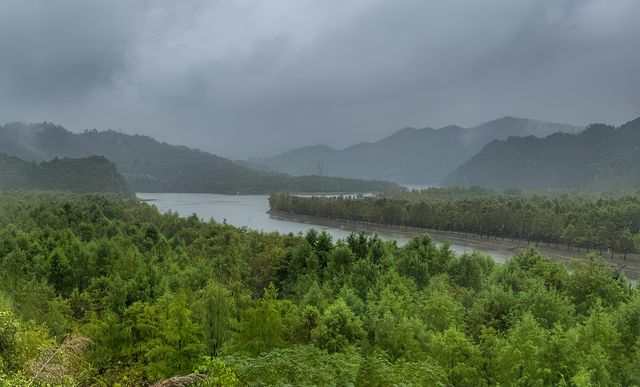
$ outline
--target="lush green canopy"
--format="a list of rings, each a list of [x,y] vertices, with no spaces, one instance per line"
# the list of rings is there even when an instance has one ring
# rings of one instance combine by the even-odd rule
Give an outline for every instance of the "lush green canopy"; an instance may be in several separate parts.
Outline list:
[[[577,264],[569,271],[532,250],[522,251],[505,265],[494,265],[490,258],[476,253],[456,257],[446,245],[437,246],[427,237],[418,237],[403,247],[361,234],[334,243],[327,234],[312,231],[305,235],[266,234],[175,214],[161,215],[148,204],[106,197],[39,193],[25,194],[0,193],[0,384],[17,385],[37,384],[137,386],[178,375],[209,385],[577,385],[634,385],[640,383],[640,293],[599,259]]]
[[[370,222],[388,225],[413,227],[478,234],[482,236],[504,237],[556,244],[560,243],[592,249],[616,251],[625,255],[640,250],[640,196],[595,197],[590,195],[546,194],[536,194],[517,191],[500,192],[475,187],[468,189],[455,188],[449,189],[439,188],[397,193],[389,197],[323,197],[319,196],[305,197],[283,194],[273,194],[270,199],[271,208],[280,212],[343,220]]]
[[[98,156],[75,159],[65,158],[61,159],[55,158],[49,161],[38,163],[26,161],[0,153],[0,191],[7,190],[47,190],[66,191],[82,193],[110,193],[123,196],[131,196],[132,193],[123,177],[118,171],[113,163],[103,157]]]

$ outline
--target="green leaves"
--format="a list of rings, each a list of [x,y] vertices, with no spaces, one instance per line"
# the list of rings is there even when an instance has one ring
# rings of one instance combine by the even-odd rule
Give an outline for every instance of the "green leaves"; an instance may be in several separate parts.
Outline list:
[[[566,251],[608,249],[612,257],[617,253],[620,258],[626,259],[629,253],[640,253],[637,241],[640,234],[640,200],[637,196],[601,197],[585,194],[573,195],[526,193],[514,191],[501,192],[477,188],[431,188],[419,191],[398,192],[388,197],[301,197],[278,194],[271,196],[271,208],[275,211],[348,221],[355,221],[387,226],[416,227],[426,230],[462,232],[483,238],[512,238],[528,242],[545,243],[559,249],[559,243],[566,244]],[[436,261],[431,271],[442,272]],[[409,242],[415,249],[425,242]],[[352,250],[358,255],[357,249]]]
[[[321,317],[317,326],[312,332],[312,339],[315,345],[320,348],[325,349],[330,353],[341,351],[345,349],[350,345],[357,345],[366,337],[366,332],[364,331],[362,321],[356,316],[342,299],[339,299],[331,305],[330,305]]]
[[[427,237],[418,238],[401,247],[361,233],[334,244],[324,233],[310,232],[305,235],[267,234],[170,214],[161,215],[144,204],[100,197],[39,194],[24,197],[0,195],[0,295],[0,346],[0,383],[29,383],[28,367],[48,349],[60,347],[69,334],[81,333],[95,343],[77,359],[83,371],[64,374],[64,383],[143,385],[159,380],[200,380],[201,385],[498,385],[634,385],[640,382],[640,292],[599,258],[575,265],[570,271],[533,249],[523,251],[501,266],[476,252],[457,257],[446,246],[438,247]]]

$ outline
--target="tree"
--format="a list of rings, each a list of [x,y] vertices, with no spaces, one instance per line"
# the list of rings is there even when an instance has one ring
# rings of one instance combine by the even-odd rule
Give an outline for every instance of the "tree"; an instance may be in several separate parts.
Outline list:
[[[266,289],[263,298],[256,303],[255,306],[249,308],[242,314],[237,330],[233,335],[233,340],[231,344],[234,351],[254,356],[285,345],[284,337],[286,328],[277,296],[276,288],[272,285]]]
[[[0,366],[12,369],[16,366],[13,361],[18,350],[17,334],[20,326],[14,314],[8,311],[0,311]]]
[[[470,254],[464,254],[451,262],[450,266],[447,271],[453,282],[460,286],[475,290],[476,291],[480,290],[483,281],[492,270],[495,264],[493,260],[490,256],[481,254],[477,252],[474,252]]]
[[[217,357],[221,348],[230,336],[232,319],[236,309],[234,300],[230,291],[216,282],[210,282],[207,286],[200,291],[199,298],[197,304],[195,316],[198,321],[200,327],[200,331],[205,345],[210,356]]]
[[[624,352],[620,334],[615,328],[614,315],[597,304],[593,309],[587,320],[583,324],[576,327],[576,333],[578,346],[578,350],[581,355],[579,361],[579,366],[589,372],[589,378],[594,385],[620,385],[623,373],[620,365],[622,364],[621,357]]]
[[[577,232],[576,228],[573,224],[569,224],[564,230],[562,234],[562,238],[567,244],[567,251],[569,250],[571,245],[574,244],[577,238]]]
[[[333,304],[329,306],[320,319],[318,325],[312,332],[312,337],[314,344],[321,348],[328,350],[331,353],[341,351],[351,344],[358,344],[366,335],[361,320],[356,316],[342,299],[338,299]]]
[[[633,235],[627,227],[620,235],[619,239],[617,244],[619,249],[624,253],[624,258],[626,261],[628,253],[634,252],[635,248],[635,239]]]
[[[159,378],[186,374],[192,371],[200,358],[204,355],[204,347],[198,339],[198,327],[192,319],[192,313],[188,306],[189,302],[186,294],[181,293],[167,295],[160,300],[157,311],[160,317],[160,344],[148,352],[146,356],[152,361],[150,372],[155,378]]]
[[[431,351],[431,355],[437,363],[447,374],[448,384],[453,385],[478,385],[482,383],[482,377],[479,371],[479,349],[466,337],[464,333],[455,328],[450,328],[445,331],[437,334],[434,337]]]
[[[70,294],[70,284],[72,280],[72,271],[69,260],[64,252],[60,248],[56,248],[52,252],[49,258],[49,281],[59,293]]]
[[[381,292],[379,301],[369,303],[367,319],[369,327],[371,341],[374,345],[387,353],[391,359],[396,360],[402,358],[409,361],[417,360],[423,358],[425,344],[428,340],[427,330],[423,318],[416,313],[418,307],[412,299],[412,292],[400,283],[396,285],[389,285]]]
[[[587,315],[590,310],[599,303],[603,306],[608,307],[614,307],[627,300],[630,294],[630,288],[628,283],[625,278],[613,271],[600,256],[590,255],[591,260],[588,264],[580,262],[574,264],[573,272],[569,280],[567,292],[576,306],[576,311],[580,314]]]
[[[535,320],[530,314],[525,313],[521,319],[507,332],[506,340],[501,341],[499,356],[497,360],[499,367],[499,375],[497,379],[506,385],[510,383],[515,383],[519,385],[544,385],[545,373],[544,360],[545,346],[547,338],[547,333]]]
[[[422,305],[423,320],[430,329],[437,331],[443,331],[453,327],[460,327],[464,314],[464,310],[461,304],[451,296],[446,288],[447,284],[445,275],[435,278],[427,289],[423,307]]]

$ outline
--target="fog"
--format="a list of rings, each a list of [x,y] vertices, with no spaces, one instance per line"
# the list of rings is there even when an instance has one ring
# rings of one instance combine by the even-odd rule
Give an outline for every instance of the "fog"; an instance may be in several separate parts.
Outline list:
[[[271,1],[41,1],[3,0],[0,7],[0,121],[53,121],[74,130],[112,128],[131,133],[147,134],[169,142],[193,146],[232,158],[268,155],[303,145],[319,143],[339,147],[362,141],[379,139],[404,126],[437,127],[453,123],[468,126],[507,115],[584,125],[594,121],[618,124],[640,115],[639,0],[592,0],[380,1],[376,0],[332,1],[275,0]]]

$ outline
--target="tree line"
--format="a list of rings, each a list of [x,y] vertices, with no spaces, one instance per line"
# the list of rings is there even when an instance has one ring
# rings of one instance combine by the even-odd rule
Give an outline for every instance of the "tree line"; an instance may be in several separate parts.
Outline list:
[[[626,260],[627,254],[640,251],[640,197],[636,195],[612,197],[598,197],[587,195],[528,193],[517,191],[500,192],[478,188],[434,188],[425,190],[397,193],[388,197],[360,197],[352,196],[324,197],[320,196],[304,197],[287,194],[274,194],[269,198],[272,210],[287,213],[342,220],[374,223],[392,226],[414,227],[443,231],[463,232],[488,238],[492,237],[513,238],[547,244],[566,244],[567,248],[583,248],[587,250],[608,250],[612,255],[614,251],[622,253]]]
[[[159,213],[154,207],[133,199],[124,200],[106,196],[40,193],[0,193],[0,385],[98,385],[145,386],[167,379],[204,386],[265,385],[451,385],[466,386],[521,385],[637,385],[640,381],[640,292],[597,256],[568,270],[531,249],[523,251],[504,265],[495,265],[490,257],[477,253],[456,256],[446,244],[438,247],[426,236],[417,237],[403,246],[360,233],[334,242],[329,234],[312,230],[304,234],[263,233],[209,220]]]

